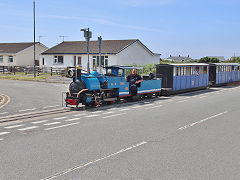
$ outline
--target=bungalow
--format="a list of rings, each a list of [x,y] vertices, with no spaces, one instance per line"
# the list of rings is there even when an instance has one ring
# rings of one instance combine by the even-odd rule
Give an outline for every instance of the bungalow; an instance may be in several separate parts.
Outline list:
[[[34,43],[32,42],[26,42],[22,43],[0,43],[0,66],[23,66],[34,65],[34,60],[33,62],[34,56]],[[39,65],[39,55],[43,52],[47,50],[48,48],[42,44],[38,42],[35,43],[36,49],[36,65]]]
[[[177,56],[175,56],[169,55],[171,56],[166,59],[167,60],[175,62],[187,62],[191,60],[192,60],[192,57],[191,59],[189,55],[185,57],[186,56],[179,56],[181,55]]]
[[[134,64],[143,65],[155,63],[160,63],[160,54],[155,54],[150,50],[142,43],[137,39],[133,39],[131,40],[103,40],[101,49],[101,61],[100,59],[98,45],[98,41],[89,41],[89,56],[90,70],[96,67],[100,67],[100,62],[102,66],[117,65],[129,65]],[[65,41],[43,52],[41,58],[40,62],[40,66],[57,67],[71,67],[79,65],[84,69],[87,69],[88,56],[86,52],[86,41]]]

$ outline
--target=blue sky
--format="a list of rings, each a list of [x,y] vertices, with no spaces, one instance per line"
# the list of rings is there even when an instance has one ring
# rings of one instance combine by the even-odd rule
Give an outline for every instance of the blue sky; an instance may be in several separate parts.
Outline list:
[[[79,29],[89,27],[93,32],[93,38],[95,41],[100,34],[103,39],[139,39],[154,52],[161,53],[163,58],[170,55],[189,55],[194,58],[199,58],[205,56],[223,56],[230,57],[235,53],[240,56],[240,1],[238,0],[88,0],[36,0],[36,25],[37,29],[36,36],[42,35],[41,42],[47,46],[51,47],[61,42],[59,35],[65,35],[67,41],[84,40],[83,35]],[[25,42],[33,41],[33,0],[0,0],[0,42]]]

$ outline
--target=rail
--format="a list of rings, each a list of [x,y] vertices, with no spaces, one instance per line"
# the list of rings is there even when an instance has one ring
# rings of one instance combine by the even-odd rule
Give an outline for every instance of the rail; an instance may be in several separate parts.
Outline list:
[[[15,115],[5,116],[0,118],[0,123],[8,122],[13,121],[25,119],[28,119],[38,117],[42,117],[50,115],[65,113],[73,111],[72,110],[68,108],[56,108],[58,109],[47,110],[36,112],[27,113]]]

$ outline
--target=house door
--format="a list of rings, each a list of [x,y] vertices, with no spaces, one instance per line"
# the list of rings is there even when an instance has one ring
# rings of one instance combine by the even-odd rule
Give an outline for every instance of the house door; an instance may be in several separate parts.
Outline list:
[[[82,65],[81,56],[78,56],[78,65]]]
[[[74,56],[74,68],[76,65],[76,56]]]
[[[38,66],[39,66],[39,60],[35,60],[35,65]]]

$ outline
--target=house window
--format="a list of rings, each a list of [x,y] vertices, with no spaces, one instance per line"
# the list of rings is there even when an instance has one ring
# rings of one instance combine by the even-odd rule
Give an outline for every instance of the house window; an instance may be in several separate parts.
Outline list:
[[[45,61],[43,57],[42,61],[42,65],[45,65]]]
[[[63,56],[54,56],[54,63],[57,64],[63,64]]]
[[[13,56],[8,56],[8,62],[11,63],[13,62]]]
[[[0,56],[0,63],[3,63],[3,56]]]
[[[99,57],[100,56],[93,56],[92,59],[93,63],[93,67],[99,67],[101,63],[101,65],[102,67],[107,66],[108,66],[108,56],[101,56],[101,61]]]
[[[93,68],[95,68],[96,62],[96,56],[93,56],[92,61],[93,59]]]
[[[108,66],[108,56],[105,56],[105,66]]]

